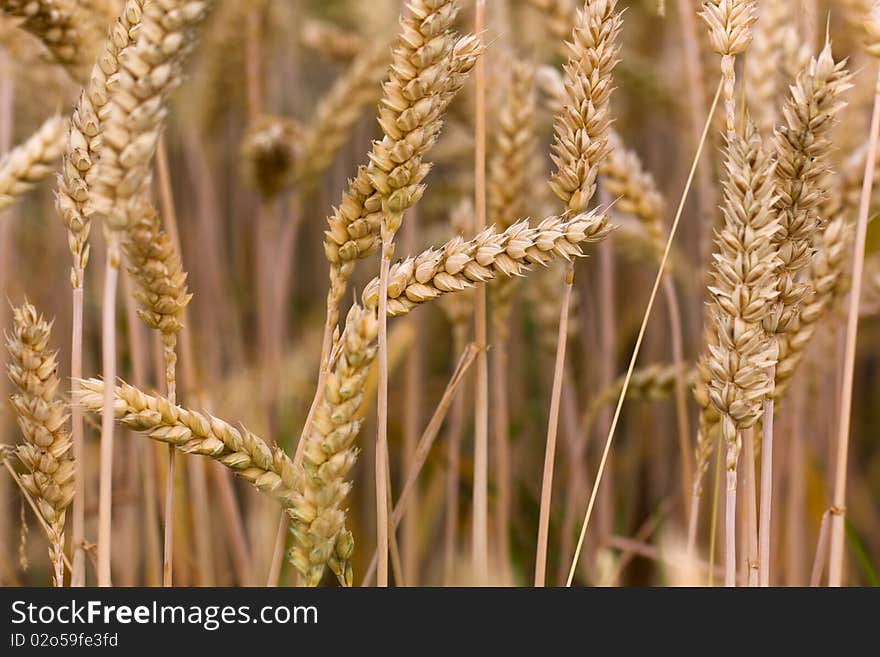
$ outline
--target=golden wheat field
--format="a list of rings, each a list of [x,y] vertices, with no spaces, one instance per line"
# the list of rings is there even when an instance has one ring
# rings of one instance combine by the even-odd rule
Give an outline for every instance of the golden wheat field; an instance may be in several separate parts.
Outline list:
[[[873,221],[880,209],[880,3],[861,0],[0,0],[0,324],[5,332],[0,431],[0,585],[20,586],[880,586],[880,234]]]

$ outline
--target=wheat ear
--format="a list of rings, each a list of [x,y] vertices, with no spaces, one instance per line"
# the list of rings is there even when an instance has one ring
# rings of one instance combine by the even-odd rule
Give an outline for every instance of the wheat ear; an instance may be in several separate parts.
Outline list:
[[[66,426],[68,418],[65,404],[58,396],[58,385],[56,353],[49,350],[51,324],[45,321],[28,302],[13,309],[14,323],[12,335],[6,335],[11,360],[7,368],[10,379],[17,389],[11,398],[24,439],[16,454],[29,472],[20,477],[23,487],[32,496],[48,530],[55,586],[63,586],[65,516],[75,491],[72,443]]]
[[[327,57],[337,60],[356,63],[358,58],[368,49],[367,40],[359,34],[324,20],[313,18],[305,18],[300,28],[300,41],[307,47]]]
[[[22,195],[26,193],[42,180],[49,176],[53,169],[56,160],[60,157],[63,147],[63,138],[67,122],[57,115],[46,120],[37,131],[24,142],[5,155],[0,162],[0,210],[10,206]]]
[[[731,141],[736,127],[736,117],[734,100],[735,80],[735,57],[747,49],[752,39],[752,26],[757,19],[755,0],[712,0],[703,3],[701,15],[709,28],[710,41],[715,52],[721,56],[721,68],[723,83],[723,96],[726,118],[725,129],[728,142]]]
[[[101,379],[88,379],[81,382],[75,401],[87,412],[102,413],[105,393],[109,387],[113,399],[111,411],[120,424],[151,439],[172,445],[181,452],[202,455],[217,461],[263,492],[277,499],[285,506],[293,505],[294,470],[290,459],[279,449],[272,449],[260,438],[245,429],[240,430],[220,419],[205,413],[199,413],[171,403],[164,397],[145,393],[123,382],[113,387],[106,386]]]
[[[798,75],[790,97],[783,108],[784,122],[776,132],[777,182],[780,197],[775,208],[780,217],[781,230],[776,239],[781,262],[778,278],[779,300],[772,315],[765,320],[765,329],[777,342],[780,362],[786,357],[787,342],[778,336],[798,330],[800,304],[810,291],[809,285],[798,282],[798,275],[810,264],[814,251],[814,243],[820,220],[818,213],[823,197],[828,194],[822,182],[829,176],[828,163],[831,147],[829,134],[839,111],[844,105],[841,95],[850,86],[844,60],[835,64],[830,45],[826,44],[818,57],[811,60],[805,70]],[[759,581],[762,586],[769,586],[772,465],[774,395],[771,391],[763,402],[759,562]]]
[[[746,87],[745,96],[750,118],[754,121],[763,138],[771,137],[778,122],[782,96],[788,82],[786,72],[786,47],[792,38],[797,38],[797,28],[789,22],[792,8],[791,0],[766,0],[758,6],[757,20],[754,25],[752,42],[749,48],[749,54],[744,64],[744,83]]]
[[[774,165],[764,151],[754,126],[748,124],[745,137],[735,137],[728,145],[724,187],[723,224],[717,234],[709,307],[715,338],[706,358],[706,367],[711,376],[708,386],[709,402],[720,415],[722,436],[727,445],[727,536],[726,585],[735,585],[735,541],[731,531],[736,503],[736,474],[742,431],[752,428],[762,414],[762,398],[772,390],[772,379],[767,371],[776,361],[776,346],[765,333],[762,323],[777,298],[776,280],[777,254],[773,238],[780,229],[779,218],[772,209],[775,202]]]
[[[377,581],[379,586],[388,586],[388,512],[387,393],[388,387],[386,314],[385,309],[389,265],[393,254],[393,241],[403,219],[403,212],[418,201],[424,190],[422,182],[430,167],[421,159],[439,136],[441,117],[450,96],[460,84],[453,72],[455,49],[472,51],[474,62],[480,48],[478,39],[466,36],[457,43],[451,27],[458,10],[457,2],[441,0],[429,3],[422,0],[410,0],[400,23],[400,34],[392,55],[392,62],[380,104],[378,121],[384,134],[382,140],[373,142],[367,173],[381,200],[382,214],[380,225],[381,248],[380,257],[380,293],[378,339],[378,409],[376,459],[376,495],[379,554]]]

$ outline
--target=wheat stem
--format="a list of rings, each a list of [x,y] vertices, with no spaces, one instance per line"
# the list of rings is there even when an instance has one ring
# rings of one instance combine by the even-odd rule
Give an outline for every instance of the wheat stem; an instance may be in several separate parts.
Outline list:
[[[114,422],[113,411],[113,386],[107,385],[104,391],[104,405],[102,411],[100,450],[98,525],[97,562],[98,587],[111,587],[112,494]],[[115,311],[119,261],[121,257],[117,237],[111,233],[107,246],[103,300],[102,329],[102,374],[105,381],[116,381]]]
[[[837,446],[833,502],[834,513],[831,522],[828,585],[835,587],[841,586],[843,570],[846,484],[855,356],[858,325],[858,310],[860,301],[867,227],[873,181],[873,174],[877,153],[877,140],[880,133],[880,71],[878,71],[870,130],[868,139],[869,149],[865,169],[856,228],[851,279],[852,285],[848,306],[843,376],[838,415]]]
[[[634,370],[651,312],[671,248],[700,157],[722,89],[722,82],[719,82],[690,170],[667,240],[645,313],[643,317],[636,343],[632,353],[621,393],[618,400],[603,451],[596,479],[594,483],[567,581],[567,586],[571,586],[582,548],[584,539],[610,450],[612,441],[628,386]]]
[[[395,531],[407,511],[420,474],[435,440],[468,370],[475,360],[477,353],[475,345],[471,344],[463,351],[440,400],[429,422],[419,439],[414,451],[412,466],[407,472],[407,477],[398,499],[391,513],[391,532]],[[374,553],[363,579],[362,586],[369,586],[375,574],[377,565],[377,554]]]

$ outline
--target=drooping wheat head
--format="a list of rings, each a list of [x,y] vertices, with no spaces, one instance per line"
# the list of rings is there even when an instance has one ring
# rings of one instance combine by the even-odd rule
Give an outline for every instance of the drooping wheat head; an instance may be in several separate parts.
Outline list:
[[[242,142],[243,175],[248,184],[257,190],[262,199],[271,199],[276,197],[293,183],[295,176],[295,170],[302,158],[302,129],[295,120],[273,115],[260,115],[248,129]]]
[[[293,503],[293,485],[294,469],[291,461],[282,450],[270,448],[264,440],[244,429],[240,430],[218,418],[173,404],[163,396],[151,395],[121,381],[114,389],[114,417],[124,426],[151,439],[171,445],[183,453],[203,455],[219,462],[263,492],[279,500],[286,507]],[[98,378],[81,381],[75,400],[85,410],[95,413],[102,413],[104,394],[104,382]]]

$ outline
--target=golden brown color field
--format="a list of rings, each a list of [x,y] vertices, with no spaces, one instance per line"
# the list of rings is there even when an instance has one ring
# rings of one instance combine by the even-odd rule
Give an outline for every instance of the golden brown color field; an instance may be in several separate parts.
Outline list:
[[[880,208],[877,149],[880,120],[880,4],[865,0],[0,0],[0,274],[8,372],[0,421],[0,583],[5,586],[424,585],[733,585],[880,585],[880,381],[880,237],[872,220]]]

